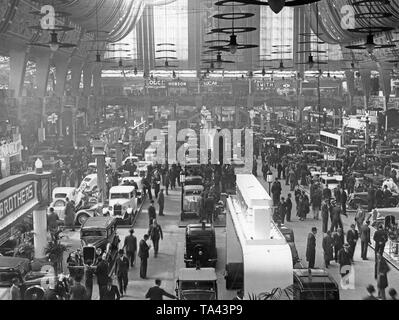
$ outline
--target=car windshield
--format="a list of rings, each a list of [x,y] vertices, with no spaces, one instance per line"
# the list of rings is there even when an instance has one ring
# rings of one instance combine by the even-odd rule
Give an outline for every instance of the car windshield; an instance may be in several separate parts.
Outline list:
[[[110,195],[110,199],[129,199],[129,193],[113,193]]]
[[[181,293],[182,299],[183,300],[216,300],[216,296],[214,292],[210,291],[201,291],[196,290],[192,291],[185,291]]]
[[[18,278],[18,276],[16,272],[12,271],[0,271],[0,286],[2,287],[6,286],[7,287],[12,285],[12,279],[16,277]]]
[[[186,196],[199,195],[200,195],[202,191],[200,190],[189,190],[191,191],[186,191],[185,194]]]
[[[54,198],[66,198],[67,196],[67,194],[65,193],[56,193],[54,196]]]
[[[65,207],[65,202],[61,200],[57,200],[59,201],[55,201],[53,205],[55,207]]]
[[[196,289],[205,290],[214,290],[214,283],[211,281],[182,281],[180,286],[182,290],[198,290]]]
[[[336,291],[319,291],[313,290],[315,291],[307,291],[302,293],[301,296],[301,300],[339,300],[338,292]]]
[[[106,231],[104,230],[82,230],[81,237],[106,237]]]
[[[91,178],[87,177],[83,180],[86,182],[90,182],[91,180]]]

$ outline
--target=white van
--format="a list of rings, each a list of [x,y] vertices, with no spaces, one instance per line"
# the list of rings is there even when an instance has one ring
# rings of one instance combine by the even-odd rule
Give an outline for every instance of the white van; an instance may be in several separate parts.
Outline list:
[[[134,217],[137,212],[137,201],[135,188],[132,186],[115,186],[110,189],[109,196],[109,211],[111,216],[115,216],[124,220],[128,218],[131,223]]]
[[[143,177],[137,175],[139,174],[136,171],[135,176],[132,177],[132,176],[123,177],[121,182],[120,185],[125,185],[126,181],[127,182],[131,183],[133,181],[137,184],[136,197],[139,201],[141,201],[144,193],[143,192],[144,187],[143,182]]]

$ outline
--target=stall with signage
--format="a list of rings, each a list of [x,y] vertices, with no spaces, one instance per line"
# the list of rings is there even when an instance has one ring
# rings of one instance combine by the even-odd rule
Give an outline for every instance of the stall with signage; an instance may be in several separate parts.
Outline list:
[[[188,89],[187,82],[185,81],[179,80],[173,80],[175,81],[170,81],[167,83],[168,95],[170,96],[174,96],[185,95],[188,93]]]
[[[20,175],[10,176],[0,180],[0,253],[4,254],[18,244],[21,231],[20,226],[23,225],[33,227],[33,222],[32,213],[40,204],[49,203],[51,199],[51,183],[49,183],[51,173],[38,174],[33,172]]]
[[[148,79],[150,80],[146,80],[145,85],[146,90],[148,95],[151,96],[166,96],[167,94],[167,84],[165,80],[153,79]]]
[[[13,134],[12,139],[8,141],[4,141],[4,143],[0,145],[0,165],[1,173],[0,178],[9,176],[12,170],[11,169],[13,163],[21,161],[22,143],[21,136],[18,132],[18,134]]]

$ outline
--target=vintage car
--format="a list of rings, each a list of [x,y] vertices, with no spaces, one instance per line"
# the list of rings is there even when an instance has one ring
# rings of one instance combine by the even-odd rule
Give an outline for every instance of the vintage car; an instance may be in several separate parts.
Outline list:
[[[136,175],[132,177],[128,176],[129,177],[123,177],[121,182],[120,185],[128,185],[132,183],[134,181],[137,185],[136,196],[138,200],[138,201],[142,201],[142,198],[144,194],[144,191],[143,178],[137,175],[137,173],[135,173]]]
[[[184,184],[185,186],[194,185],[203,185],[203,178],[200,176],[186,176],[185,179]]]
[[[201,223],[203,224],[191,224],[187,225],[186,229],[185,238],[185,246],[184,261],[187,267],[194,267],[198,266],[203,267],[216,267],[217,259],[217,253],[214,227],[210,224]]]
[[[80,238],[82,247],[90,246],[95,248],[101,250],[101,252],[107,252],[118,247],[120,241],[119,237],[116,232],[117,227],[116,224],[116,219],[112,217],[97,216],[88,218],[81,227],[80,234]]]
[[[79,189],[80,192],[87,193],[91,193],[96,191],[98,187],[97,186],[97,175],[95,172],[94,174],[90,174],[85,177],[81,183]]]
[[[56,282],[57,278],[51,266],[44,266],[40,268],[40,271],[33,271],[29,259],[13,257],[0,256],[0,300],[10,300],[10,288],[12,285],[12,279],[18,278],[21,291],[22,300],[32,300],[34,295],[36,299],[41,300],[44,294],[44,291],[47,287],[49,282]]]
[[[126,165],[128,162],[135,163],[136,163],[140,161],[138,156],[130,156],[126,157],[122,162],[122,165]]]
[[[293,274],[293,300],[338,300],[340,299],[338,283],[334,279],[326,270],[320,269],[309,269],[294,269]]]
[[[217,287],[217,276],[214,268],[181,268],[178,273],[178,278],[176,282],[176,290],[175,288],[176,295],[179,300],[218,300]]]
[[[153,163],[150,161],[140,161],[136,163],[137,167],[136,171],[140,177],[146,177],[148,173],[148,168],[151,164],[152,167]]]
[[[83,225],[86,221],[87,219],[91,217],[102,216],[103,212],[103,204],[101,203],[97,203],[87,208],[84,208],[77,211],[75,215],[75,224],[78,225]]]
[[[327,175],[324,175],[320,176],[320,181],[323,187],[324,188],[328,188],[332,190],[334,190],[339,184],[340,186],[343,178],[342,175],[333,175],[331,176]]]
[[[67,198],[71,201],[73,200],[75,204],[75,207],[79,207],[80,204],[82,199],[82,193],[79,192],[76,188],[70,187],[58,187],[53,189],[52,196],[52,201],[50,204],[49,208],[53,207],[55,212],[61,220],[63,220],[65,215],[66,202],[66,198]]]
[[[359,207],[364,210],[367,210],[368,208],[368,202],[367,198],[368,196],[368,192],[355,192],[351,194],[350,194],[348,198],[347,205],[347,209],[351,210],[355,210]]]
[[[183,187],[183,192],[182,196],[183,198],[182,203],[181,218],[182,222],[186,217],[191,216],[199,217],[200,213],[202,198],[202,194],[205,188],[201,185],[190,185]]]
[[[131,224],[137,212],[138,208],[137,204],[136,191],[133,186],[128,186],[123,185],[112,187],[109,192],[109,208],[110,215],[118,218],[118,220],[124,220]]]

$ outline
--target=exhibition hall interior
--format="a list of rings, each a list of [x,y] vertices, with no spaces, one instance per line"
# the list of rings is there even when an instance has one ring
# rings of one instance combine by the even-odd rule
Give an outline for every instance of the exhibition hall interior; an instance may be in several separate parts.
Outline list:
[[[0,300],[195,300],[253,300],[396,300],[399,280],[399,0],[0,0]],[[161,309],[159,314],[173,314],[176,310]],[[222,310],[210,308],[207,313],[224,314]],[[238,304],[229,314],[239,314]]]

